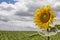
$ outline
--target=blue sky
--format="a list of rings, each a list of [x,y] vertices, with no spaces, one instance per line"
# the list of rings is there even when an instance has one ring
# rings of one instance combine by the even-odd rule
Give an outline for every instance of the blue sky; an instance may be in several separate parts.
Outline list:
[[[13,0],[15,1],[11,0],[0,0],[0,30],[21,30],[25,29],[26,31],[26,29],[30,30],[34,28],[36,28],[38,27],[34,25],[33,18],[34,11],[39,7],[45,5],[49,5],[53,8],[52,9],[56,15],[56,19],[53,24],[53,26],[56,24],[60,24],[60,1],[58,0]]]
[[[17,1],[11,0],[0,0],[0,3],[5,2],[9,4],[9,3],[13,4]]]

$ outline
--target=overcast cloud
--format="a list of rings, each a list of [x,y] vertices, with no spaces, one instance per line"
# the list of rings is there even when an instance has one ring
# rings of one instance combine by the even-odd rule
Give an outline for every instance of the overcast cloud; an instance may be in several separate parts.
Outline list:
[[[51,5],[51,6],[53,10],[56,15],[56,17],[55,24],[59,24],[60,20],[60,1],[58,0],[15,0],[13,1],[18,1],[14,4],[9,4],[5,2],[2,2],[0,5],[0,30],[18,30],[26,28],[30,28],[31,26],[31,30],[33,28],[38,28],[34,25],[33,20],[33,15],[35,10],[39,7],[45,5]]]

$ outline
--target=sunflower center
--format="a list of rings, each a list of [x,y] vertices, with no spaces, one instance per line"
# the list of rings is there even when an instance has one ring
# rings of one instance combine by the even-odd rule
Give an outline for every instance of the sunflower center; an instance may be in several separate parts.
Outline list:
[[[41,22],[45,23],[49,21],[50,17],[50,13],[42,13],[40,17],[41,21]]]

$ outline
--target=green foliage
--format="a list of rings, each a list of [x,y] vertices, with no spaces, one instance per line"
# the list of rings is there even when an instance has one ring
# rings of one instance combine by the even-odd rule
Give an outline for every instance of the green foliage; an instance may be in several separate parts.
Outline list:
[[[0,40],[47,40],[47,37],[44,37],[40,35],[35,31],[0,31]],[[51,35],[51,40],[60,40],[60,33],[56,34],[58,35],[52,36]]]
[[[60,25],[55,25],[55,26],[59,31],[60,29]]]

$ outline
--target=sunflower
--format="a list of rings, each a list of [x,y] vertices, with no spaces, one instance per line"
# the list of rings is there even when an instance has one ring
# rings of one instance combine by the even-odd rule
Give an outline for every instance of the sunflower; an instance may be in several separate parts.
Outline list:
[[[53,19],[55,18],[54,12],[53,14],[51,7],[48,5],[46,6],[39,7],[36,11],[35,11],[33,19],[34,19],[34,21],[35,25],[39,26],[41,28],[48,28],[48,25],[52,23],[53,23]]]

